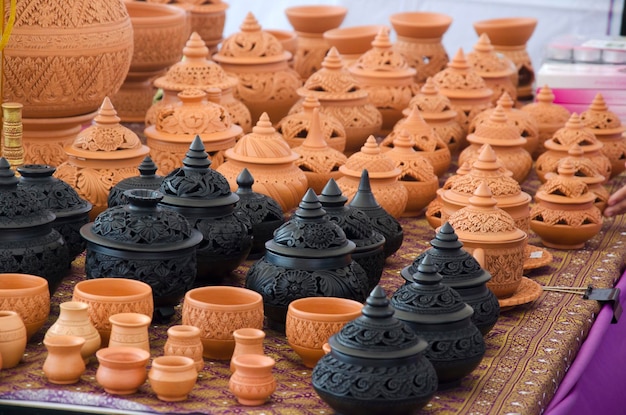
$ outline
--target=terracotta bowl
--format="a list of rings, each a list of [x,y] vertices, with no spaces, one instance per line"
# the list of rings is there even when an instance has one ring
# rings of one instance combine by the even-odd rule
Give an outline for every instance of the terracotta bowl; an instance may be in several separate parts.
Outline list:
[[[452,18],[445,14],[429,12],[421,12],[403,12],[394,14],[390,16],[390,21],[397,35],[405,37],[416,38],[429,38],[433,39],[442,37],[449,27],[452,22]]]
[[[154,309],[152,290],[148,284],[135,280],[120,278],[100,278],[77,282],[74,288],[72,301],[79,301],[87,303],[89,307],[88,311],[91,322],[100,334],[103,348],[108,345],[111,329],[110,316],[124,312],[134,312],[144,314],[152,318]]]
[[[296,353],[302,358],[304,365],[311,368],[315,366],[318,360],[324,355],[323,346],[333,334],[337,333],[347,323],[355,319],[361,315],[363,304],[353,300],[335,297],[308,297],[295,300],[289,303],[286,320],[286,336],[289,344]]]
[[[338,27],[343,21],[348,11],[346,7],[329,5],[304,5],[285,8],[285,13],[287,18],[294,29],[299,32],[310,33],[323,33],[328,30]]]
[[[203,356],[210,359],[223,360],[231,359],[235,345],[233,334],[235,330],[245,327],[263,329],[264,314],[262,297],[259,293],[245,288],[226,286],[207,286],[193,289],[187,292],[183,304],[182,323],[200,328],[203,347]]]
[[[362,26],[356,26],[332,29],[324,32],[323,37],[331,47],[335,46],[341,55],[348,55],[363,54],[372,48],[372,42],[382,27],[384,25],[364,25]]]
[[[510,17],[508,18],[502,18],[490,19],[474,22],[473,26],[476,32],[479,36],[483,33],[487,34],[492,44],[499,46],[520,46],[525,45],[533,33],[537,24],[537,19],[529,17]]]
[[[35,275],[16,273],[4,273],[0,275],[0,310],[14,311],[18,313],[22,319],[27,329],[27,338],[30,339],[43,325],[47,319],[50,313],[50,295],[48,281],[44,278]]]
[[[142,349],[134,347],[107,347],[97,351],[96,356],[99,362],[99,366],[96,372],[96,380],[100,385],[104,387],[105,391],[111,394],[128,395],[136,392],[139,387],[144,383],[147,378],[147,364],[150,357],[150,353]]]

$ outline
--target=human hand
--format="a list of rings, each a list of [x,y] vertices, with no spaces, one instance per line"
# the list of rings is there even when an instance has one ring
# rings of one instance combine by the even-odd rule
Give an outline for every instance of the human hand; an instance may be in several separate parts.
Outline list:
[[[607,202],[607,206],[603,212],[603,216],[610,217],[626,213],[626,185],[624,185],[610,196]]]

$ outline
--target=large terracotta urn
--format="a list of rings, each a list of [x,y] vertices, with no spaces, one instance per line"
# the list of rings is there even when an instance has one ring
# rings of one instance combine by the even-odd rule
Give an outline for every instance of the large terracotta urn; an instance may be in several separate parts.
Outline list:
[[[133,31],[131,21],[123,0],[78,0],[70,2],[57,0],[35,0],[17,3],[15,23],[9,40],[3,51],[2,66],[2,102],[19,102],[24,105],[23,112],[25,159],[27,163],[58,165],[68,158],[63,149],[65,145],[71,144],[82,125],[90,121],[104,98],[117,92],[127,75],[133,52]],[[4,22],[8,21],[9,6],[6,2]]]

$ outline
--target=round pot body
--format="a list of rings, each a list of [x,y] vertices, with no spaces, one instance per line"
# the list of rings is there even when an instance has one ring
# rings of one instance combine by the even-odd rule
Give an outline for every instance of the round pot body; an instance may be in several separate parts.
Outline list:
[[[44,339],[44,344],[48,352],[42,368],[48,382],[61,385],[77,383],[85,369],[85,364],[81,354],[81,349],[86,340],[82,337],[67,335],[49,337]]]
[[[45,324],[50,312],[50,294],[48,286],[48,281],[44,278],[35,275],[14,273],[0,274],[0,310],[13,311],[18,313],[22,319],[26,328],[28,340]]]
[[[150,353],[144,350],[134,347],[122,347],[108,348],[99,349],[96,353],[99,363],[96,373],[96,381],[103,387],[106,392],[116,395],[127,395],[135,393],[147,378],[147,371],[146,366],[150,357]]]
[[[238,402],[242,405],[249,406],[256,406],[264,404],[276,388],[276,382],[272,373],[275,362],[273,358],[264,355],[250,354],[245,354],[233,357],[233,363],[235,370],[229,381],[228,389],[236,396]]]
[[[111,330],[108,347],[136,347],[150,352],[148,327],[151,321],[151,317],[145,315],[140,313],[129,313],[125,312],[112,315],[108,318],[111,324]]]
[[[198,376],[193,359],[183,356],[161,356],[154,359],[148,374],[149,383],[155,393],[160,400],[168,402],[174,402],[186,400],[188,395],[194,387]]]
[[[0,311],[0,355],[2,355],[2,368],[7,369],[12,368],[18,365],[26,348],[27,338],[27,331],[21,318],[17,312],[13,311]]]

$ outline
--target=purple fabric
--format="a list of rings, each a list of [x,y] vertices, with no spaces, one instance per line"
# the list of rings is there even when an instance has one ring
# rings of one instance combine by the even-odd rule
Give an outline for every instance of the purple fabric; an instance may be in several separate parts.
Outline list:
[[[611,304],[605,304],[602,308],[586,339],[546,411],[545,415],[579,415],[586,414],[621,415],[626,413],[626,409],[622,399],[626,382],[626,314],[622,316],[617,324],[611,324],[613,313]],[[626,307],[626,278],[624,273],[616,286],[620,288],[620,303]]]

